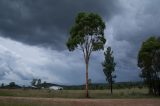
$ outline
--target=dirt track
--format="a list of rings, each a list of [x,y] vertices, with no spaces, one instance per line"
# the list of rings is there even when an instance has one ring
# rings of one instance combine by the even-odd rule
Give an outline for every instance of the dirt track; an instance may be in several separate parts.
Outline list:
[[[56,103],[57,104],[67,104],[67,106],[69,105],[78,106],[93,106],[91,105],[96,106],[160,106],[160,99],[70,99],[54,98],[39,98],[23,97],[0,97],[0,101],[3,100],[22,101],[27,101],[38,102],[47,103],[51,104],[51,105]]]

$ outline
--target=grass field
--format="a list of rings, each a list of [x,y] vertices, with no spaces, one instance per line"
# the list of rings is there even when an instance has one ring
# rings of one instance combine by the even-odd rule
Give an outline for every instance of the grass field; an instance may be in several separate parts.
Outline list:
[[[0,106],[83,106],[100,106],[99,103],[102,106],[106,106],[106,102],[107,103],[111,104],[108,106],[122,106],[120,105],[127,106],[131,106],[136,104],[134,103],[140,103],[136,105],[139,106],[146,106],[145,102],[146,103],[151,105],[148,106],[160,106],[160,101],[159,97],[155,97],[147,94],[148,93],[148,89],[146,88],[141,89],[137,88],[134,88],[130,89],[118,89],[114,90],[113,95],[111,95],[109,90],[91,90],[89,91],[90,97],[90,99],[85,99],[85,91],[83,90],[64,90],[58,91],[43,89],[44,90],[25,89],[27,90],[19,89],[0,89]],[[125,99],[130,99],[129,98],[133,100],[127,100]],[[147,100],[142,100],[145,99],[148,98]]]
[[[63,90],[57,91],[44,89],[42,90],[26,89],[27,90],[19,89],[0,89],[0,96],[5,96],[22,97],[33,97],[50,98],[85,98],[85,90]],[[146,88],[141,89],[137,88],[133,88],[131,89],[119,89],[113,90],[113,94],[111,95],[109,90],[90,90],[89,92],[90,98],[151,98],[155,96],[151,96],[146,93],[148,93],[148,89]]]

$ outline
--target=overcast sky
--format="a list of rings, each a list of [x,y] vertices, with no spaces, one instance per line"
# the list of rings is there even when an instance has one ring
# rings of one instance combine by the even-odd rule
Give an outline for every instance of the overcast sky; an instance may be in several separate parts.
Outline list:
[[[160,5],[160,0],[0,0],[0,83],[7,83],[13,81],[19,84],[29,84],[33,78],[39,78],[45,81],[60,84],[85,84],[85,66],[83,58],[82,52],[77,50],[73,52],[69,52],[65,44],[69,36],[69,31],[71,27],[74,23],[74,19],[76,15],[80,12],[93,12],[98,14],[102,17],[106,24],[105,36],[107,40],[105,47],[111,46],[113,50],[116,63],[117,63],[115,72],[117,76],[116,81],[137,81],[141,79],[139,77],[140,71],[137,66],[137,54],[142,42],[152,35],[160,36],[160,10],[159,3]],[[93,82],[98,83],[102,83],[106,82],[105,77],[103,73],[101,64],[103,61],[103,51],[98,52],[94,52],[91,58],[89,66],[89,78],[91,78]]]

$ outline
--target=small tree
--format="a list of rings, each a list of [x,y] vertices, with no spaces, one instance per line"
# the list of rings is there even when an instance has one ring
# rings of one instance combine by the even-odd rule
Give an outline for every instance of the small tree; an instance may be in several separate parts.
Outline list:
[[[1,88],[4,88],[4,83],[2,83],[1,86]]]
[[[31,82],[32,87],[33,86],[36,86],[37,79],[33,79]]]
[[[41,80],[42,79],[34,79],[31,81],[31,85],[38,88],[41,88],[41,83],[42,85]]]
[[[41,88],[41,79],[38,79],[37,83],[37,87],[40,88]]]
[[[69,50],[69,51],[73,51],[77,48],[80,48],[78,49],[82,50],[85,62],[86,68],[86,97],[88,97],[88,69],[89,61],[92,51],[96,51],[100,50],[104,48],[104,45],[106,41],[104,37],[104,34],[105,24],[99,15],[92,13],[87,13],[81,12],[83,13],[79,13],[75,20],[75,24],[73,26],[70,31],[70,36],[67,42],[67,46]]]
[[[108,47],[106,51],[107,52],[104,52],[105,59],[103,63],[102,62],[103,70],[103,71],[106,77],[106,82],[107,80],[110,86],[111,92],[112,95],[112,85],[114,81],[113,79],[117,77],[114,75],[113,74],[114,70],[115,72],[115,67],[116,63],[114,61],[114,57],[112,56],[113,52],[112,50],[111,52],[111,47]]]
[[[14,88],[16,86],[15,82],[10,82],[9,85],[10,88]]]

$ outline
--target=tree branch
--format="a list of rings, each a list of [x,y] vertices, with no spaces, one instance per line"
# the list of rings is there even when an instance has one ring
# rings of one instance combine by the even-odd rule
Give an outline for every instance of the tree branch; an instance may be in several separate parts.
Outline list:
[[[83,45],[80,45],[81,49],[82,49],[85,62],[86,64],[86,55]]]

